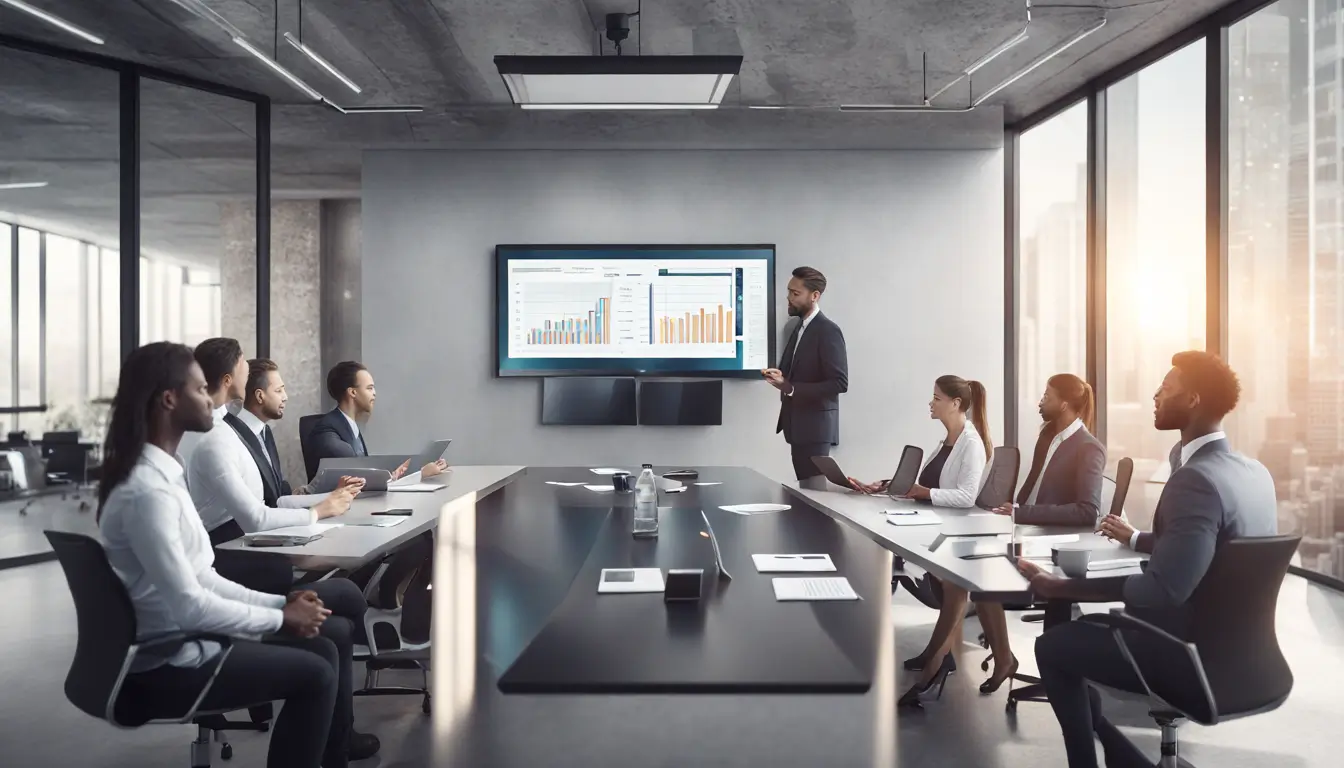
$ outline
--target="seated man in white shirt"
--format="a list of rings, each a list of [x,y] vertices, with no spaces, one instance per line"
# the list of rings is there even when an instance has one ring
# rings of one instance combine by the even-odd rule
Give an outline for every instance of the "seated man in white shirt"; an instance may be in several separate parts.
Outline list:
[[[211,430],[211,402],[203,375],[187,346],[162,342],[139,347],[124,362],[109,424],[99,496],[99,525],[109,561],[126,588],[134,609],[139,637],[175,632],[219,634],[234,638],[232,653],[220,664],[221,645],[209,640],[192,640],[165,656],[138,658],[126,680],[122,696],[153,719],[185,712],[219,665],[217,676],[200,705],[204,710],[242,707],[266,701],[284,701],[271,731],[267,768],[346,768],[351,729],[347,710],[337,704],[351,692],[350,648],[352,627],[346,619],[331,616],[315,593],[304,591],[282,596],[252,591],[217,575],[208,537],[185,486],[182,469],[174,458],[183,433]]]
[[[211,399],[213,424],[220,425],[228,412],[229,404],[242,399],[248,368],[240,343],[235,338],[217,337],[204,340],[194,348],[193,353],[205,376],[207,383],[207,390]],[[189,467],[195,450],[205,433],[187,432],[183,436],[178,447],[177,456],[183,467]]]

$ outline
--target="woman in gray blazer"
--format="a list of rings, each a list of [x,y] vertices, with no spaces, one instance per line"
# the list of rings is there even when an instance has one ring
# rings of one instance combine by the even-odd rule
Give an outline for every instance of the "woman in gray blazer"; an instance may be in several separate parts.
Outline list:
[[[1102,476],[1105,463],[1105,449],[1093,435],[1095,406],[1092,389],[1085,381],[1071,374],[1059,374],[1050,378],[1038,406],[1043,422],[1033,453],[1029,472],[1018,493],[1016,502],[993,510],[996,514],[1011,515],[1015,509],[1018,524],[1086,527],[1092,529],[1098,525]],[[981,694],[993,694],[1018,667],[1011,649],[1003,604],[976,603],[976,611],[994,656],[994,672],[980,687]],[[950,653],[957,618],[964,614],[968,593],[944,582],[940,620],[925,652],[906,662],[906,669],[924,669],[932,655]],[[926,671],[925,679],[937,679],[937,673],[930,674]]]

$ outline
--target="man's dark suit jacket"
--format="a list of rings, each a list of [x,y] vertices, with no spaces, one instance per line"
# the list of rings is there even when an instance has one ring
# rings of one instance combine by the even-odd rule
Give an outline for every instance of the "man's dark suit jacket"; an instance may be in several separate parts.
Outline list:
[[[1099,441],[1084,428],[1079,430],[1060,443],[1037,483],[1039,487],[1035,504],[1024,504],[1031,490],[1024,485],[1019,494],[1016,519],[1019,524],[1074,526],[1095,526],[1099,523],[1101,487],[1106,455],[1105,449]]]
[[[1152,554],[1142,574],[1124,580],[1123,597],[1128,611],[1182,638],[1189,618],[1186,603],[1209,567],[1218,546],[1227,539],[1276,535],[1277,529],[1277,503],[1273,479],[1262,464],[1232,451],[1227,440],[1216,440],[1203,446],[1167,480],[1154,514],[1153,533],[1141,533],[1135,549]]]
[[[264,503],[269,507],[278,507],[278,498],[292,494],[291,486],[284,478],[278,455],[273,453],[271,460],[267,459],[267,448],[241,419],[230,413],[224,417],[224,422],[236,432],[248,450],[257,466],[262,479]],[[276,463],[272,468],[272,459]]]
[[[362,433],[357,439],[345,416],[339,409],[333,409],[316,422],[307,436],[307,446],[303,452],[310,483],[316,476],[320,460],[328,458],[347,458],[368,454],[367,444],[363,442]],[[363,445],[363,453],[358,452],[356,448],[356,439]]]
[[[791,444],[839,443],[839,395],[847,391],[848,383],[847,356],[845,341],[839,326],[819,311],[809,324],[800,341],[796,338],[803,323],[797,325],[787,342],[779,367],[785,378],[794,388],[792,397],[781,392],[781,406],[776,432],[783,432],[787,442]]]

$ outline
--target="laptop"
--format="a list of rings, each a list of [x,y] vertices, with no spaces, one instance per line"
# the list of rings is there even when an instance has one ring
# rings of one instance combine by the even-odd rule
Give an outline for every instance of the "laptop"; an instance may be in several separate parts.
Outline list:
[[[421,470],[425,465],[446,458],[446,454],[451,443],[452,439],[433,440],[418,456],[413,457],[407,472],[415,472]]]
[[[919,447],[907,445],[904,449],[896,470],[888,485],[885,495],[895,499],[904,496],[915,483],[922,464],[923,452]],[[830,482],[847,488],[851,487],[847,476],[831,456],[817,456],[812,458],[813,462]]]
[[[360,467],[331,467],[324,464],[319,469],[317,475],[311,485],[311,491],[315,493],[328,493],[334,491],[342,476],[358,477],[365,479],[365,484],[361,492],[361,496],[387,492],[391,474],[389,470],[380,468]]]

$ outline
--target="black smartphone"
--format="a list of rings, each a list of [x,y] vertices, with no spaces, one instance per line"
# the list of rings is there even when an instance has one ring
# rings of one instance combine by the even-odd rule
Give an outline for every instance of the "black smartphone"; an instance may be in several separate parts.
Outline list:
[[[413,514],[413,510],[408,508],[402,509],[391,509],[374,511],[369,514],[376,516],[383,515],[405,516],[409,516]]]

